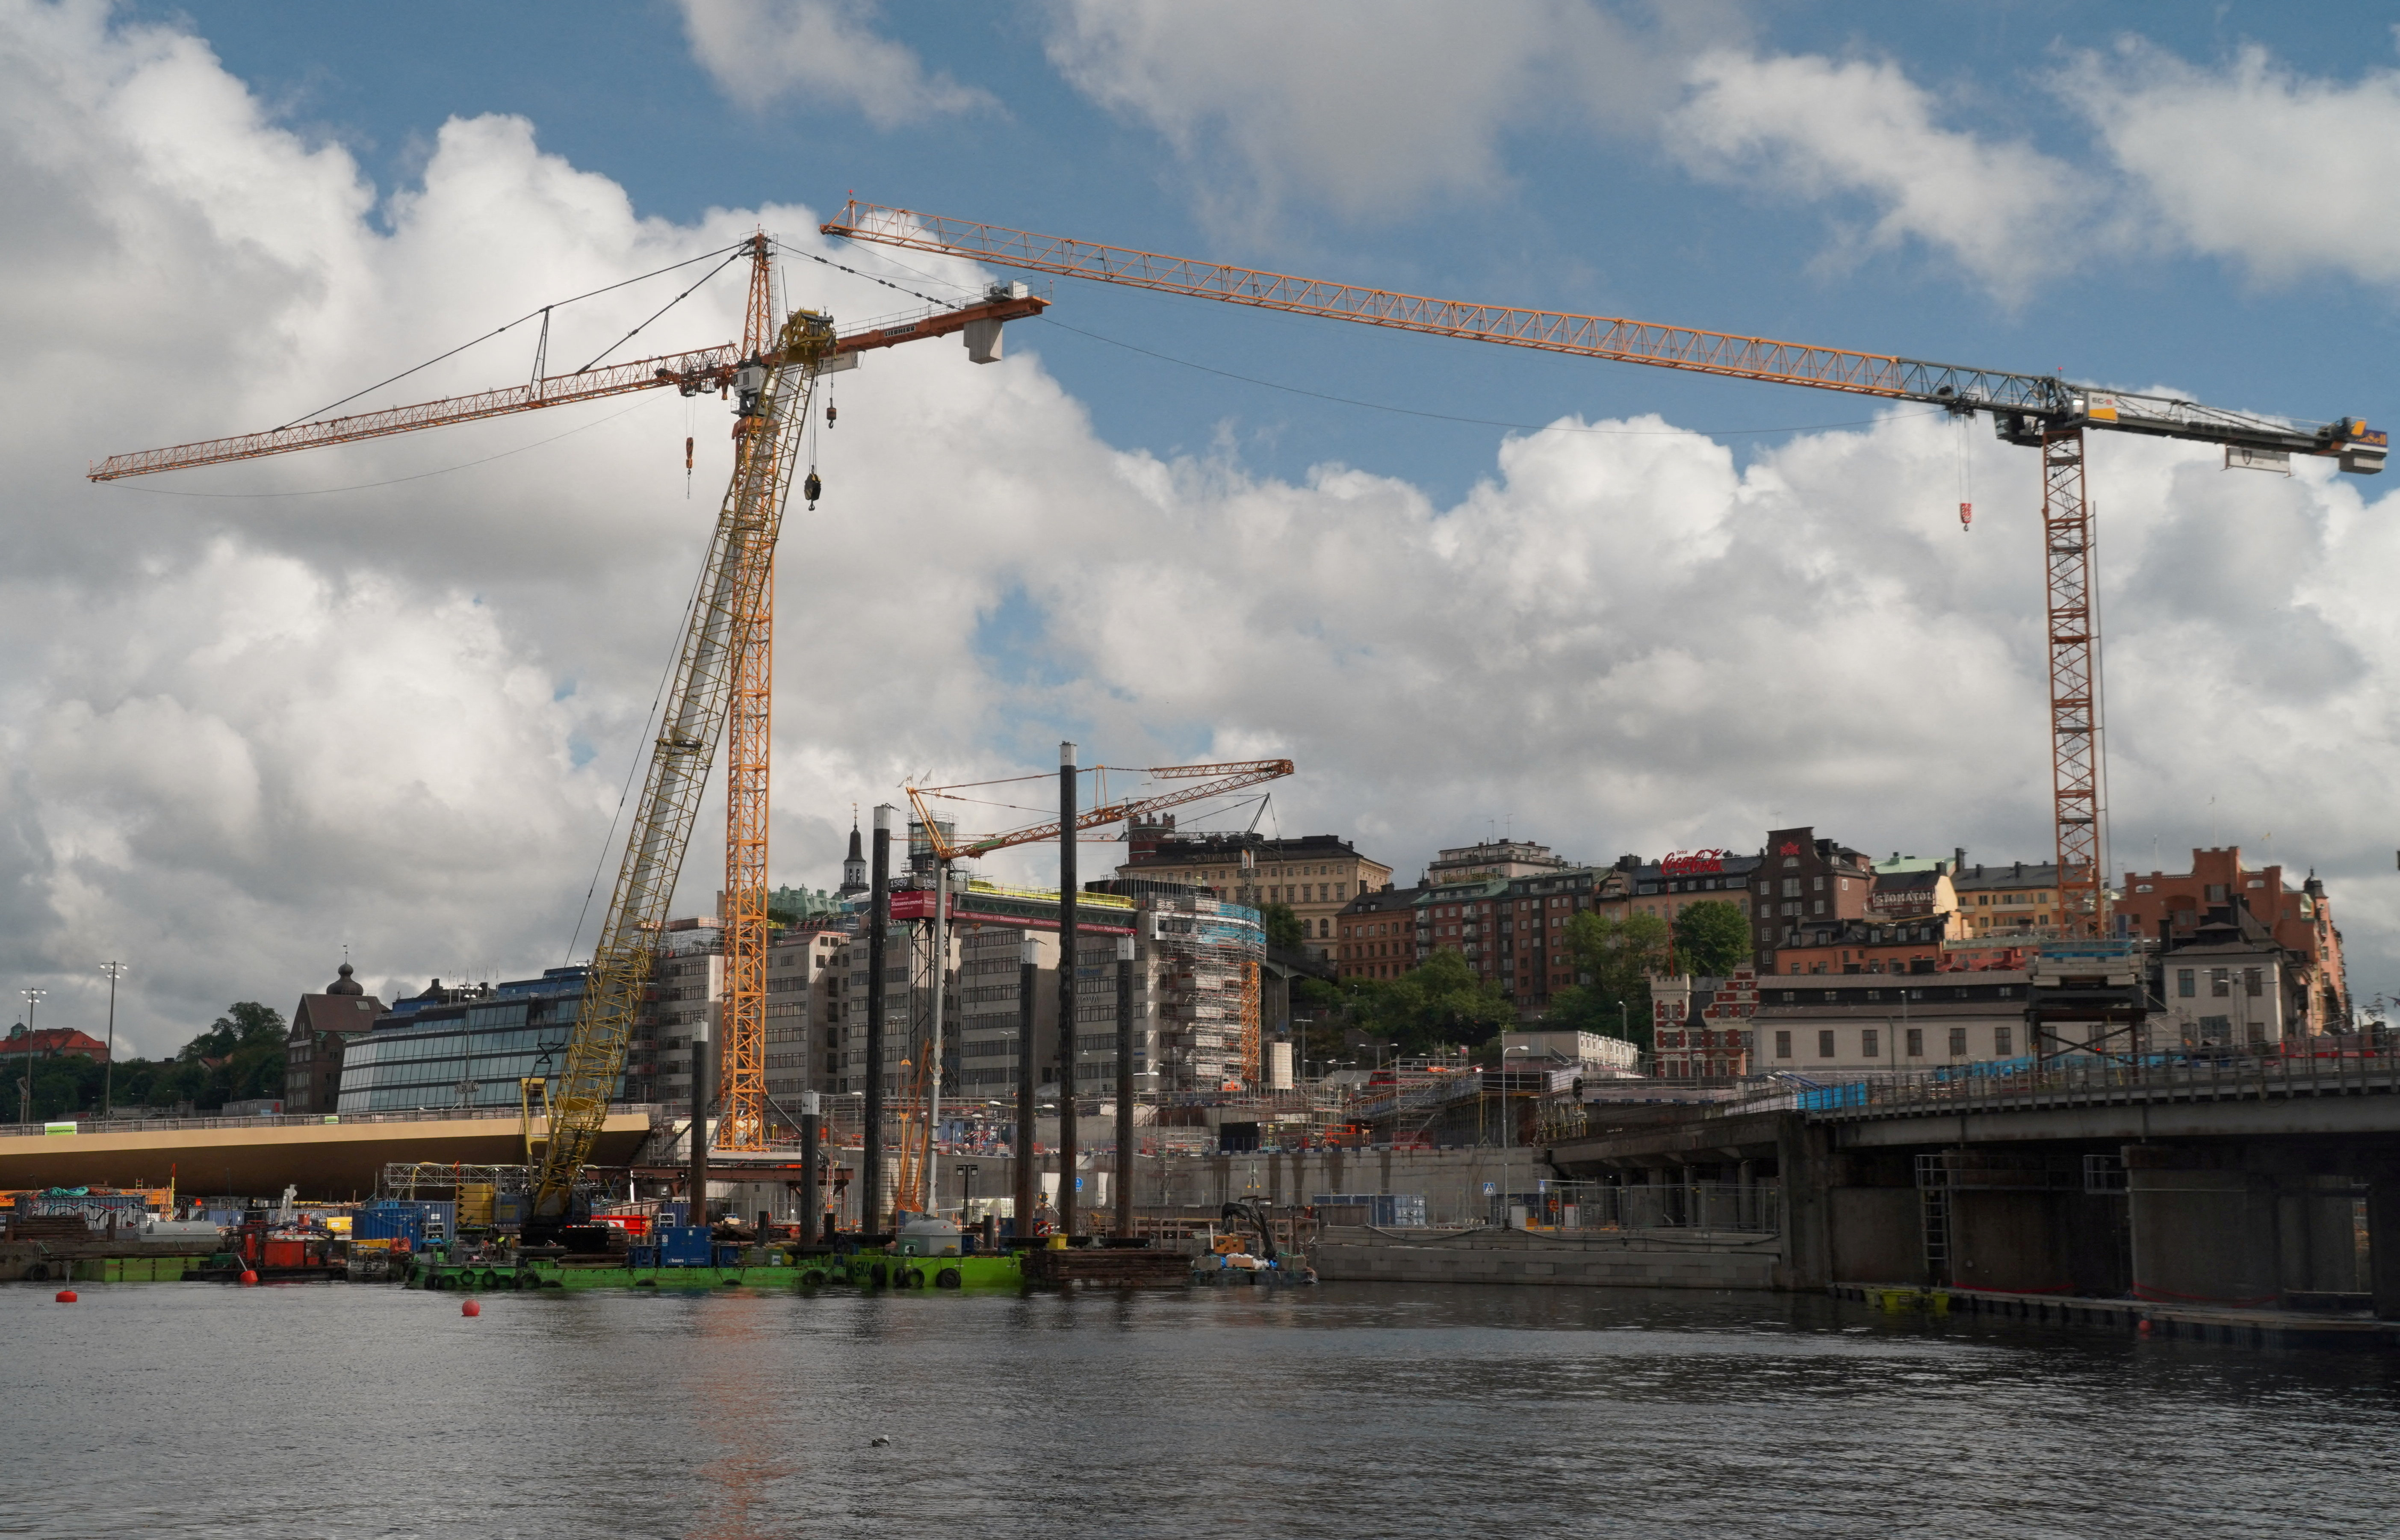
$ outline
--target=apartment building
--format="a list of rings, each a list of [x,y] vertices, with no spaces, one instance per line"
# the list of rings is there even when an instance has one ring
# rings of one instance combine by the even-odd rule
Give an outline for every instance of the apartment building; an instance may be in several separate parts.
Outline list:
[[[1770,831],[1762,852],[1762,865],[1750,874],[1756,970],[1761,976],[1785,972],[1777,956],[1781,947],[1801,945],[1804,926],[1869,919],[1875,876],[1872,861],[1865,854],[1814,834],[1813,827],[1801,826]]]
[[[2030,939],[2052,933],[2063,922],[2058,893],[2058,869],[2055,864],[2015,862],[2006,865],[1961,864],[1950,879],[1959,911],[1958,937],[1966,940]]]
[[[2221,927],[2230,917],[2219,911],[2237,910],[2256,920],[2272,941],[2289,954],[2288,975],[2302,990],[2307,1031],[2346,1030],[2351,1006],[2340,934],[2335,924],[2324,885],[2311,871],[2297,889],[2286,884],[2281,865],[2248,869],[2238,847],[2193,849],[2190,869],[2183,873],[2127,873],[2114,909],[2124,933],[2172,948],[2201,941],[2212,923]]]
[[[1172,814],[1135,821],[1128,838],[1128,859],[1117,867],[1118,877],[1206,889],[1213,897],[1253,907],[1281,903],[1301,920],[1306,952],[1316,961],[1332,961],[1337,945],[1337,919],[1346,905],[1362,893],[1381,890],[1391,883],[1392,867],[1360,853],[1349,841],[1330,834],[1275,839],[1250,832],[1176,835]]]

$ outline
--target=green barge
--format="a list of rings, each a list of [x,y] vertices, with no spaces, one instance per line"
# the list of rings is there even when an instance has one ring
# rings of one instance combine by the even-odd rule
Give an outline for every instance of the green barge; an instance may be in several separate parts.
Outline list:
[[[418,1261],[409,1271],[404,1283],[410,1288],[492,1293],[545,1289],[647,1288],[705,1290],[724,1287],[784,1290],[811,1290],[823,1288],[980,1290],[1022,1288],[1028,1277],[1016,1255],[912,1256],[872,1251],[818,1255],[755,1250],[740,1263],[714,1265],[630,1265],[619,1259],[539,1259],[448,1261]]]

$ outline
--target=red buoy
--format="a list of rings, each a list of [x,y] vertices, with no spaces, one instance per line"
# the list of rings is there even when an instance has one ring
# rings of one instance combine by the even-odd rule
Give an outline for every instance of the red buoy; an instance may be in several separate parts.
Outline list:
[[[244,1287],[254,1286],[259,1282],[258,1275],[254,1270],[245,1268],[241,1274],[239,1281]]]
[[[71,1288],[59,1290],[55,1297],[56,1302],[64,1303],[73,1303],[78,1302],[78,1294]]]
[[[462,1302],[461,1313],[463,1317],[479,1317],[481,1311],[480,1303],[471,1298]]]

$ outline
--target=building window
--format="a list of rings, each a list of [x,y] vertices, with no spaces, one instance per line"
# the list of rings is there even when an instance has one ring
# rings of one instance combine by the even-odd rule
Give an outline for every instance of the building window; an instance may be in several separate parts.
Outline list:
[[[1997,1026],[1994,1030],[1994,1043],[1996,1057],[2007,1057],[2012,1056],[2012,1029],[2008,1026]]]
[[[1824,1058],[1835,1057],[1834,1033],[1832,1029],[1818,1031],[1818,1056]]]
[[[1869,1059],[1880,1058],[1880,1031],[1875,1029],[1863,1029],[1861,1033],[1861,1049],[1862,1056]]]
[[[1775,1056],[1783,1059],[1792,1058],[1792,1033],[1788,1030],[1778,1030],[1775,1034]]]
[[[2248,967],[2243,972],[2245,994],[2253,999],[2263,996],[2263,969],[2257,967]]]
[[[1905,1053],[1909,1057],[1924,1057],[1924,1030],[1918,1028],[1907,1028],[1904,1034]]]
[[[2176,992],[2179,998],[2193,998],[2196,994],[2196,970],[2189,968],[2177,969]]]
[[[2230,969],[2222,968],[2213,968],[2209,970],[2210,975],[2210,995],[2216,998],[2225,998],[2230,995]]]
[[[1951,1028],[1948,1033],[1948,1054],[1953,1058],[1964,1058],[1968,1053],[1968,1031],[1964,1027]]]

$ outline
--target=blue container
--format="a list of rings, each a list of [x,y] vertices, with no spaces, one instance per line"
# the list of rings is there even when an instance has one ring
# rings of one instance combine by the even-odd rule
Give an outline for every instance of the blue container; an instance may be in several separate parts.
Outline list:
[[[413,1243],[423,1241],[422,1216],[412,1209],[377,1209],[370,1208],[354,1215],[351,1233],[353,1239],[368,1240],[405,1239]]]
[[[456,1234],[456,1204],[448,1201],[379,1199],[364,1205],[354,1219],[352,1234],[358,1238],[405,1238],[418,1244],[437,1235],[445,1239]]]
[[[713,1264],[713,1247],[711,1230],[704,1227],[672,1226],[662,1228],[656,1233],[659,1265],[670,1267],[690,1266],[704,1267]]]

